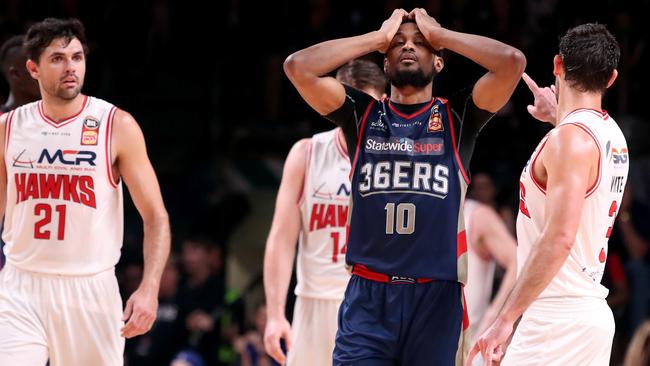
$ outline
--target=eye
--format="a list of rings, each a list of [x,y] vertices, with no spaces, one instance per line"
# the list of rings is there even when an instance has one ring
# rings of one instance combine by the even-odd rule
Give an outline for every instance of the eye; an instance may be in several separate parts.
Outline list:
[[[73,58],[74,61],[79,61],[83,60],[83,56],[80,54],[76,54],[78,55],[74,55]]]
[[[60,56],[55,56],[51,58],[52,62],[57,63],[62,61],[62,57]]]

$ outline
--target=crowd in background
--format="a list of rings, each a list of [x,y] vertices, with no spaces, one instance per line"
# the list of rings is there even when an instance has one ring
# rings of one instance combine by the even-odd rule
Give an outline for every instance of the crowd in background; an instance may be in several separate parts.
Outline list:
[[[559,35],[573,25],[595,20],[606,25],[619,41],[622,53],[618,79],[602,103],[624,130],[630,149],[631,163],[628,189],[611,238],[604,284],[611,290],[608,299],[618,325],[611,364],[619,364],[635,331],[648,318],[650,301],[650,174],[650,116],[643,85],[650,85],[650,47],[644,11],[650,1],[465,0],[443,1],[342,1],[328,0],[252,2],[230,0],[217,2],[219,7],[172,0],[90,2],[78,0],[36,1],[5,0],[0,5],[0,42],[24,31],[32,22],[48,16],[79,18],[86,25],[90,48],[84,93],[106,99],[133,114],[143,129],[172,223],[174,252],[162,277],[158,321],[149,334],[127,341],[127,365],[202,365],[272,365],[264,354],[262,340],[265,318],[263,301],[245,305],[246,293],[261,285],[261,268],[249,268],[254,278],[243,292],[227,288],[226,269],[229,250],[239,244],[231,239],[233,231],[250,214],[252,203],[245,186],[276,186],[278,181],[257,168],[260,160],[283,157],[296,140],[333,127],[304,103],[282,72],[282,61],[293,51],[327,39],[364,33],[378,28],[394,8],[423,7],[446,28],[492,37],[521,49],[528,59],[526,72],[542,86],[553,83],[552,64]],[[512,232],[517,211],[519,174],[538,140],[552,127],[536,122],[525,110],[533,98],[522,82],[511,100],[481,132],[472,162],[470,196],[497,209]],[[139,285],[142,272],[142,225],[132,204],[125,208],[125,243],[118,273],[124,299]],[[445,53],[445,70],[434,80],[434,95],[448,96],[479,78],[482,68],[457,55]],[[233,167],[246,174],[249,185],[233,178]],[[6,98],[7,86],[0,86],[0,103]],[[381,63],[381,55],[374,54],[367,57]]]

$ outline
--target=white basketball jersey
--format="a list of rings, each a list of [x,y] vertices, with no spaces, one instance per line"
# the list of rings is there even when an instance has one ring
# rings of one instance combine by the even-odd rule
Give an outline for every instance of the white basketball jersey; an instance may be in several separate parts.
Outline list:
[[[609,291],[600,284],[604,271],[608,248],[608,239],[621,202],[628,175],[629,159],[625,137],[616,123],[607,113],[589,109],[579,109],[572,112],[561,121],[559,126],[570,124],[580,127],[594,139],[599,149],[599,169],[596,183],[586,193],[578,229],[572,250],[560,270],[539,298],[575,296],[605,298]],[[520,272],[532,246],[538,239],[545,225],[545,189],[533,178],[532,167],[547,140],[548,134],[540,143],[522,173],[520,183],[520,208],[517,220],[518,252],[518,268]]]
[[[342,131],[338,128],[330,131],[314,135],[311,140],[311,147],[305,174],[303,196],[300,205],[302,224],[297,261],[297,285],[295,291],[296,295],[313,298],[342,300],[350,275],[345,268],[346,228],[350,190],[350,160],[341,145],[337,136]]]
[[[472,329],[472,336],[477,337],[476,331],[490,303],[492,293],[496,264],[495,260],[491,258],[486,260],[480,256],[476,249],[477,243],[473,242],[473,238],[475,238],[473,221],[482,218],[478,217],[471,218],[476,208],[480,203],[471,199],[466,199],[464,204],[465,226],[467,235],[468,247],[468,278],[467,283],[464,288],[470,325],[470,329]]]
[[[7,261],[18,268],[29,271],[52,274],[75,275],[93,274],[112,268],[119,260],[123,234],[122,183],[115,183],[111,172],[111,141],[112,121],[116,108],[103,100],[86,96],[81,110],[78,114],[58,123],[45,116],[41,101],[25,105],[11,112],[7,119],[5,135],[5,161],[7,172],[7,198],[3,236]]]

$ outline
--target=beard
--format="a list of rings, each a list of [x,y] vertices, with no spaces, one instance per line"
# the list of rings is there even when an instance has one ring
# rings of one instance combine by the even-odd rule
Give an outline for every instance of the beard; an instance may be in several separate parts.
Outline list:
[[[430,83],[431,83],[436,73],[432,70],[429,74],[425,74],[422,69],[412,70],[398,70],[396,67],[395,69],[387,73],[387,77],[391,85],[392,85],[398,88],[409,86],[417,88],[421,88],[426,87]]]
[[[63,88],[57,88],[55,94],[58,97],[64,100],[72,100],[76,98],[80,93],[82,86],[83,85],[78,85],[78,86],[71,89]]]

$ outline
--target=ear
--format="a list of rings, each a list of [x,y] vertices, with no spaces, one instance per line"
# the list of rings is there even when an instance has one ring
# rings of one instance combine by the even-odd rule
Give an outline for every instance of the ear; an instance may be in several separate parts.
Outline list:
[[[30,59],[29,58],[26,62],[26,67],[28,71],[32,78],[38,80],[39,74],[38,66],[35,62]]]
[[[554,59],[553,60],[553,74],[556,76],[561,76],[564,72],[564,68],[562,59],[559,55],[555,55]]]
[[[388,69],[388,58],[386,57],[384,57],[383,64],[383,71],[386,76]]]
[[[436,74],[441,72],[444,67],[444,58],[440,56],[434,55],[434,69],[436,70]]]
[[[616,69],[614,69],[610,78],[607,84],[606,88],[608,88],[613,84],[616,79],[618,75],[618,73]]]

